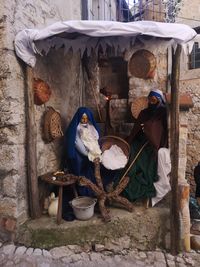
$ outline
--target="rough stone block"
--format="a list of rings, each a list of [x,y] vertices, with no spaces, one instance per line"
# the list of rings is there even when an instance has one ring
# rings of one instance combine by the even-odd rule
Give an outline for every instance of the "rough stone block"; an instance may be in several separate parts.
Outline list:
[[[4,167],[6,169],[4,170],[10,171],[14,169],[15,170],[19,170],[20,168],[24,168],[25,156],[25,149],[23,145],[11,145],[13,146],[7,145],[3,145],[1,146],[0,155],[0,161]],[[20,162],[19,159],[19,155],[20,157]]]
[[[26,253],[27,248],[24,246],[19,246],[21,247],[17,247],[15,251],[15,254],[18,255],[22,255]]]
[[[16,228],[16,219],[14,218],[10,218],[2,217],[1,219],[0,217],[0,222],[1,228],[2,228],[10,232],[14,232]]]
[[[1,216],[12,216],[16,218],[17,212],[17,203],[16,199],[6,198],[2,198],[4,199],[0,199],[0,206]]]
[[[14,244],[11,244],[3,246],[2,251],[4,254],[9,255],[13,255],[15,251],[16,248]]]

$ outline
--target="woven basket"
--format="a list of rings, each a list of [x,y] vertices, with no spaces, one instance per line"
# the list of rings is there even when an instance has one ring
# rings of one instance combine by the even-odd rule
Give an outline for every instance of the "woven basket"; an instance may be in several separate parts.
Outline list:
[[[148,107],[148,98],[146,97],[138,97],[140,98],[135,98],[132,103],[131,106],[131,112],[134,118],[137,119],[140,112],[144,109]]]
[[[33,83],[34,97],[34,103],[37,105],[41,105],[47,102],[49,99],[51,95],[51,91],[49,85],[42,80],[40,79],[34,79]]]
[[[109,148],[113,145],[116,145],[121,148],[123,152],[126,156],[128,158],[129,158],[130,152],[130,147],[128,143],[126,141],[119,137],[115,136],[107,136],[100,138],[100,146],[103,153],[106,150],[111,149]]]
[[[50,142],[55,139],[60,137],[64,135],[63,134],[61,127],[61,117],[59,112],[55,111],[55,109],[51,107],[47,107],[47,110],[44,115],[44,120],[43,135],[43,139],[48,142]]]
[[[156,59],[155,57],[150,51],[142,49],[143,50],[139,50],[133,54],[129,62],[129,70],[130,74],[138,78],[144,78],[142,79],[152,78],[154,77],[156,65]]]

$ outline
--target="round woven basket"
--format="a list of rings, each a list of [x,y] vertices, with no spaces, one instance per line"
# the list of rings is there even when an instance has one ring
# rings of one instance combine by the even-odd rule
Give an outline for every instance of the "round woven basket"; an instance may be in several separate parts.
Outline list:
[[[140,112],[144,109],[148,107],[148,98],[146,97],[138,97],[140,98],[135,98],[132,103],[131,106],[131,112],[134,118],[137,119]]]
[[[145,79],[149,78],[153,78],[153,77],[155,73],[156,63],[156,59],[154,55],[150,51],[143,49],[141,50],[139,50],[133,54],[129,62],[129,70],[130,74],[138,78],[142,78]]]
[[[100,146],[103,153],[106,150],[111,149],[109,148],[113,145],[116,145],[121,148],[124,154],[125,154],[127,158],[129,158],[130,152],[130,147],[128,143],[126,141],[119,137],[115,136],[105,136],[101,138],[100,139]]]
[[[34,79],[33,83],[34,97],[34,103],[37,105],[41,105],[47,102],[49,99],[51,95],[51,91],[49,85],[47,83],[40,79]]]

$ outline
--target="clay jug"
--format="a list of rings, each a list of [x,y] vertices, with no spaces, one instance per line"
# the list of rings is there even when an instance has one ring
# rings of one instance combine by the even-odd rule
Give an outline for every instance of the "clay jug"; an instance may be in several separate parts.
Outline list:
[[[58,197],[55,197],[55,193],[52,192],[49,197],[49,200],[50,204],[48,208],[48,212],[49,216],[55,216],[57,215],[58,207]]]

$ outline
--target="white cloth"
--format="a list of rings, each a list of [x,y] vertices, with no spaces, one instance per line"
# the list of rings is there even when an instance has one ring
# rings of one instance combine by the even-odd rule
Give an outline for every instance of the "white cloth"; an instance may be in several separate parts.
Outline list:
[[[113,21],[96,21],[78,20],[76,21],[63,21],[57,22],[43,29],[24,29],[17,34],[15,38],[15,48],[17,56],[21,58],[24,62],[33,67],[35,66],[36,60],[35,54],[39,54],[43,53],[47,54],[51,47],[57,48],[64,47],[67,52],[71,48],[75,51],[81,50],[81,54],[87,49],[88,52],[93,48],[98,47],[99,43],[104,50],[108,44],[117,48],[121,48],[126,49],[130,44],[130,42],[134,43],[135,37],[144,35],[174,40],[174,44],[183,44],[188,42],[196,36],[196,32],[189,26],[182,24],[157,22],[153,21],[139,21],[126,23]],[[70,37],[71,33],[76,33],[77,37],[75,39]],[[58,35],[64,33],[65,38]],[[102,43],[99,37],[107,37],[102,39]]]
[[[75,145],[78,151],[82,154],[86,156],[87,156],[90,161],[94,161],[95,158],[100,158],[101,160],[101,150],[98,143],[99,136],[94,126],[88,123],[89,124],[84,125],[80,123],[78,124],[75,142]]]
[[[105,168],[109,169],[114,170],[122,168],[124,168],[127,163],[128,160],[126,156],[123,152],[121,148],[116,145],[112,145],[110,148],[110,149],[104,151],[102,155],[102,164],[103,164]]]
[[[158,164],[157,173],[159,177],[159,180],[156,182],[154,184],[156,191],[156,197],[152,198],[152,207],[160,201],[171,189],[171,187],[169,179],[169,174],[171,171],[171,162],[169,149],[165,148],[160,148],[158,151]]]

